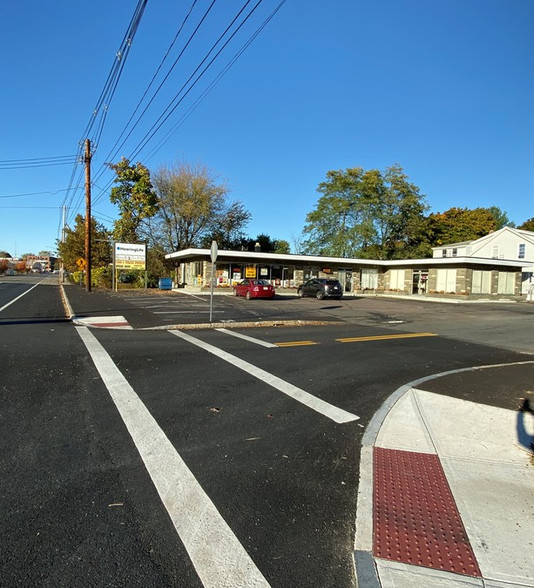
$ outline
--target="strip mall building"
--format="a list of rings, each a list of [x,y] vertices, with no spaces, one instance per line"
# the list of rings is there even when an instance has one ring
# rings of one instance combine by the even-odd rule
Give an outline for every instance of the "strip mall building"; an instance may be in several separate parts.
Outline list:
[[[532,299],[532,291],[525,291],[522,284],[525,279],[522,270],[525,261],[468,257],[449,257],[405,260],[375,260],[237,251],[218,251],[216,262],[212,264],[209,249],[192,248],[167,254],[166,258],[175,262],[174,280],[177,285],[201,289],[210,286],[213,264],[214,286],[219,289],[230,288],[236,283],[246,278],[268,279],[276,288],[295,288],[311,277],[327,277],[339,279],[347,294],[383,293],[433,297],[447,297],[478,299]]]

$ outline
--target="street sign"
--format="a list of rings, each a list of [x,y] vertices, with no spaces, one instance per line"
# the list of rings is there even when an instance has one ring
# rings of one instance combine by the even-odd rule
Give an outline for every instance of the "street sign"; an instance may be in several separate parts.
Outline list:
[[[76,260],[76,264],[80,270],[84,270],[85,269],[87,264],[84,258],[79,258]]]
[[[211,252],[210,250],[211,259],[212,263],[215,263],[218,253],[218,248],[217,244],[215,240],[213,240],[211,246]]]

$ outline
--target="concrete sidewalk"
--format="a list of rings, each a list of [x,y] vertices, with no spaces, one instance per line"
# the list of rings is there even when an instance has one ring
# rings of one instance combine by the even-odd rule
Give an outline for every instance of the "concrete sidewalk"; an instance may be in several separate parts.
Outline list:
[[[363,442],[356,528],[355,560],[360,588],[379,586],[389,588],[470,586],[500,588],[534,587],[534,464],[530,445],[534,431],[534,414],[489,406],[425,391],[422,386],[408,386],[398,390],[376,415],[366,431]],[[491,379],[494,374],[489,368],[481,377]]]

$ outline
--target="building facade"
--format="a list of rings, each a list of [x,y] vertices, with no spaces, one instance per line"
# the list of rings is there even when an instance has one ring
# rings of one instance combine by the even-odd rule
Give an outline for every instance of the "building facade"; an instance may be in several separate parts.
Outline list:
[[[511,227],[505,227],[476,240],[461,242],[433,248],[433,258],[446,258],[467,257],[502,260],[516,260],[522,263],[521,293],[526,296],[532,295],[534,288],[534,232],[516,229]]]
[[[166,258],[175,262],[174,281],[176,285],[197,288],[209,288],[212,279],[214,287],[231,289],[234,284],[246,278],[266,279],[277,288],[295,288],[311,277],[331,277],[340,280],[346,294],[356,294],[377,293],[437,297],[449,297],[479,299],[527,299],[521,289],[523,264],[521,260],[490,259],[474,257],[440,257],[425,259],[401,260],[375,260],[237,251],[219,251],[215,263],[211,262],[210,249],[191,249],[166,254]]]

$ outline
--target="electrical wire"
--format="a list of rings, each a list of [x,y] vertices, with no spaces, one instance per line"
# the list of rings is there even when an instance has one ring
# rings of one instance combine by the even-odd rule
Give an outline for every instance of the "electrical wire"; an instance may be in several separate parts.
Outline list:
[[[143,117],[172,72],[175,67],[198,32],[208,16],[217,0],[212,0],[212,2],[204,13],[201,19],[189,37],[183,48],[171,66],[169,70],[161,82],[149,101],[120,145],[115,149],[116,144],[106,159],[109,161],[114,159],[119,151],[124,145]],[[97,174],[97,179],[99,179],[102,174]],[[250,1],[252,0],[247,0],[247,5]],[[125,128],[121,136],[124,134]]]
[[[251,0],[247,0],[247,2],[213,45],[200,63],[182,86],[178,93],[174,97],[160,116],[145,135],[128,159],[134,159],[159,130],[206,72],[211,66],[237,33],[244,25],[263,1],[264,0],[258,0],[256,4],[213,57],[180,99],[178,98],[184,89],[206,61],[242,13]],[[174,106],[171,105],[176,102]]]
[[[117,52],[103,89],[98,100],[91,117],[82,135],[83,138],[92,138],[92,143],[97,144],[102,132],[106,116],[126,62],[131,47],[136,33],[145,10],[146,6],[148,0],[139,0],[125,35]],[[104,113],[101,117],[101,121],[94,136],[90,134],[100,113],[104,106]]]
[[[64,155],[66,156],[61,156],[37,158],[18,159],[6,160],[0,160],[0,170],[19,169],[28,169],[32,168],[53,166],[60,165],[66,165],[75,163],[76,159],[76,155]]]
[[[196,5],[198,0],[194,0],[189,9],[165,54],[152,77],[151,81],[149,83],[126,124],[120,134],[115,143],[103,161],[112,161],[124,143],[123,143],[117,148],[118,143],[122,138],[147,95],[150,89],[154,83],[177,40],[190,17]],[[152,96],[151,101],[155,98],[169,74],[168,74]],[[146,108],[138,119],[133,128],[136,126],[146,110]],[[169,72],[176,66],[178,59],[173,64]],[[97,180],[103,173],[97,173]],[[105,170],[105,165],[103,167]]]
[[[68,187],[67,189],[62,189],[54,191],[44,191],[25,193],[6,195],[0,195],[0,199],[15,198],[29,196],[49,194],[50,195],[55,195],[59,193],[59,192],[68,191]]]
[[[147,154],[146,159],[149,160],[159,151],[170,138],[185,122],[194,111],[213,89],[254,41],[281,8],[285,4],[286,0],[282,0],[274,10],[270,14],[241,48],[195,101],[173,126],[167,131],[165,135],[153,149]]]
[[[132,155],[128,159],[132,159],[138,156],[152,138],[212,65],[235,35],[253,14],[263,0],[259,0],[236,30],[232,34],[193,82],[179,101],[173,108],[173,103],[217,46],[250,2],[250,0],[243,7],[214,44],[183,86],[156,122],[138,145]],[[152,150],[146,158],[151,157],[168,141],[170,137],[185,121],[206,97],[264,29],[285,3],[287,0],[282,0],[272,11],[263,22],[242,46],[209,85]],[[111,179],[104,187],[94,202],[100,201],[115,180]],[[172,109],[161,122],[162,117],[172,106]],[[155,127],[160,120],[159,126]]]
[[[83,143],[86,138],[90,139],[94,151],[100,140],[104,127],[111,101],[114,95],[124,68],[129,51],[145,10],[148,0],[139,0],[124,37],[117,52],[103,89],[80,141],[77,158],[78,163],[84,161]],[[78,179],[75,183],[76,169],[76,164],[72,172],[67,194],[63,203],[69,210],[76,209],[83,196],[81,193],[82,171],[78,174]],[[91,134],[96,123],[96,132]],[[76,204],[72,204],[78,193]]]

